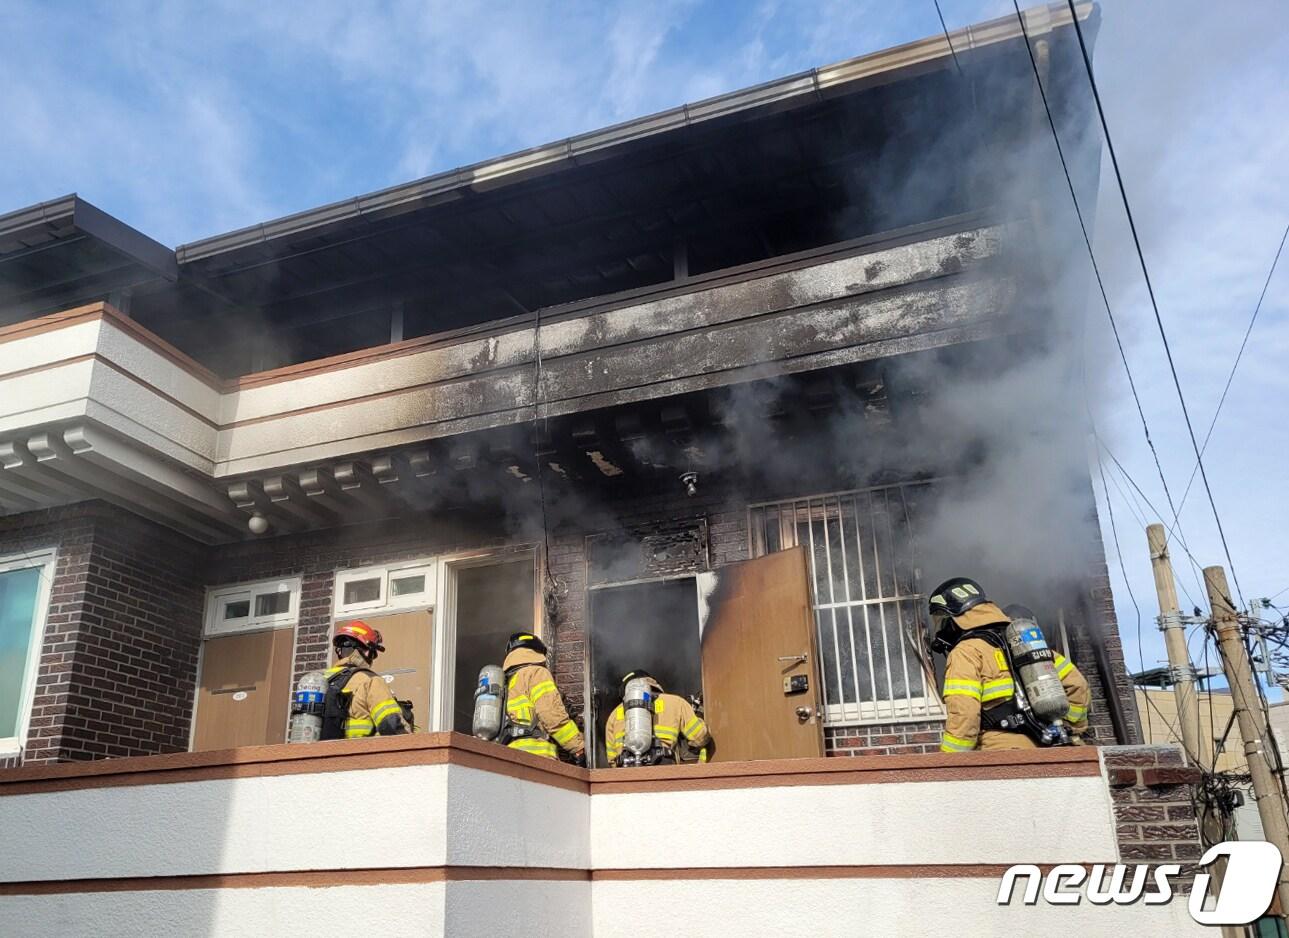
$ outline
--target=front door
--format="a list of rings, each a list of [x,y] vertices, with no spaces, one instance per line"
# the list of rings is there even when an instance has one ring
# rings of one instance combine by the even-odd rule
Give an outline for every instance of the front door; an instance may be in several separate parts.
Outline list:
[[[362,616],[361,621],[380,631],[386,651],[377,656],[373,669],[385,679],[395,699],[412,701],[417,730],[424,731],[430,724],[430,669],[432,653],[432,612],[426,610],[380,616]]]
[[[289,703],[294,629],[281,629],[229,635],[208,639],[203,643],[201,677],[198,694],[192,747],[194,751],[212,750],[284,742]]]
[[[798,547],[718,568],[701,641],[705,715],[715,742],[713,760],[720,762],[824,756],[824,749],[817,669],[818,658],[805,548]]]

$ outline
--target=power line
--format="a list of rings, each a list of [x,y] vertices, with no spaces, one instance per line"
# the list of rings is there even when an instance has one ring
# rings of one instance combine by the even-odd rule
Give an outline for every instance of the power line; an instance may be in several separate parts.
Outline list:
[[[1212,510],[1226,560],[1242,607],[1243,599],[1239,582],[1225,534],[1203,463],[1202,454],[1195,434],[1170,346],[1155,295],[1119,165],[1078,15],[1073,0],[1067,0],[1107,149],[1144,279],[1153,313],[1164,348],[1171,375],[1197,462],[1197,466]]]
[[[1179,511],[1175,506],[1149,427],[1108,295],[1097,261],[1063,147],[1030,40],[1027,28],[1017,0],[1012,0],[1030,61],[1033,74],[1071,198],[1074,210],[1103,303],[1136,407],[1147,444],[1149,448],[1169,506],[1173,513],[1173,524],[1167,533],[1181,537]],[[1162,523],[1164,517],[1156,511]]]
[[[949,35],[947,27],[940,5],[939,0],[933,0],[938,17],[947,43],[956,68],[959,75],[962,76],[962,68],[960,64],[952,41]]]
[[[1261,292],[1238,351],[1201,448],[1201,454],[1206,451],[1243,354],[1271,282],[1286,241],[1289,236],[1289,225],[1287,225],[1275,255]],[[1199,467],[1198,460],[1189,478],[1178,508],[1184,507]]]

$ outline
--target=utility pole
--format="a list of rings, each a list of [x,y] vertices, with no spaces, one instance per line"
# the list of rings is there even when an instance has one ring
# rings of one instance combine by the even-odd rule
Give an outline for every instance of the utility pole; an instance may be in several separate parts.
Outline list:
[[[1212,612],[1211,626],[1219,646],[1223,665],[1231,691],[1233,706],[1244,741],[1244,749],[1252,781],[1255,799],[1266,839],[1277,847],[1283,857],[1289,857],[1289,824],[1279,782],[1270,761],[1273,750],[1266,737],[1259,696],[1255,687],[1248,654],[1235,608],[1229,598],[1229,590],[1224,569],[1220,565],[1204,568],[1204,578]],[[1289,863],[1281,867],[1277,892],[1282,918],[1289,910]]]
[[[1164,636],[1183,746],[1188,755],[1197,760],[1205,770],[1211,769],[1213,762],[1213,740],[1200,732],[1199,708],[1195,683],[1195,671],[1190,660],[1174,577],[1169,555],[1165,527],[1161,524],[1150,524],[1146,530],[1160,610],[1159,624]]]

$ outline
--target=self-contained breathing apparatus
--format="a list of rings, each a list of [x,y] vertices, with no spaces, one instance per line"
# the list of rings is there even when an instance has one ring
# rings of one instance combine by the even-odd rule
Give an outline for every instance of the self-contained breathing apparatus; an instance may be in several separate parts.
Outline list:
[[[480,671],[475,693],[474,713],[472,719],[472,732],[477,738],[495,741],[504,746],[516,740],[527,738],[546,740],[550,736],[534,722],[521,723],[511,717],[507,702],[509,683],[517,671],[534,664],[524,663],[504,671],[499,665],[487,665]],[[546,646],[537,636],[521,632],[512,635],[507,644],[507,654],[518,648],[526,648],[544,655],[548,654]]]
[[[655,688],[650,675],[643,671],[634,671],[624,677],[623,707],[625,728],[622,751],[618,758],[618,765],[625,767],[655,765],[665,761],[674,761],[673,751],[656,740],[654,734],[654,703],[656,699]]]
[[[1062,718],[1069,708],[1069,700],[1054,667],[1055,653],[1048,645],[1032,614],[1023,607],[1010,607],[1021,613],[1009,623],[999,622],[964,631],[954,619],[988,600],[979,584],[967,578],[954,578],[940,585],[929,599],[931,615],[943,620],[931,644],[933,650],[946,655],[961,641],[973,639],[984,641],[1000,652],[1012,677],[1013,691],[1012,697],[981,710],[981,729],[1024,733],[1039,747],[1069,745],[1073,742]]]
[[[352,702],[352,696],[343,692],[353,674],[362,671],[376,675],[371,669],[348,665],[329,677],[325,671],[311,671],[302,676],[293,697],[288,736],[288,743],[304,743],[345,738],[345,726]],[[414,731],[416,726],[412,701],[395,698],[409,731]]]

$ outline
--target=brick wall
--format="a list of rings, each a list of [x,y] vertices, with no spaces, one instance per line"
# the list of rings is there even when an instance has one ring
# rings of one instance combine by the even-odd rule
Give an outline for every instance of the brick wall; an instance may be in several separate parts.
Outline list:
[[[705,485],[695,498],[676,492],[622,500],[589,512],[555,497],[549,536],[531,515],[524,521],[497,512],[471,515],[461,511],[410,511],[399,520],[260,539],[205,549],[178,535],[99,502],[0,519],[0,553],[56,546],[59,552],[28,760],[41,761],[171,751],[187,744],[205,587],[289,575],[302,576],[302,594],[295,663],[296,675],[326,663],[334,582],[336,571],[467,550],[547,544],[549,569],[548,631],[557,681],[576,706],[584,706],[587,659],[586,559],[588,534],[679,519],[702,519],[706,524],[711,565],[718,567],[750,556],[746,498]],[[825,744],[829,755],[935,751],[938,743],[938,722],[828,728]],[[1102,741],[1113,740],[1091,644],[1072,627],[1073,654],[1093,686],[1093,722]],[[1106,640],[1113,671],[1127,708],[1133,708],[1117,634]],[[1103,566],[1097,570],[1099,612],[1114,626]]]
[[[181,751],[187,748],[202,616],[201,548],[184,537],[124,511],[97,501],[0,519],[0,554],[55,547],[57,554],[24,763],[35,763]]]
[[[1182,863],[1183,880],[1188,884],[1193,881],[1196,862],[1202,854],[1192,786],[1200,781],[1200,771],[1186,764],[1182,751],[1178,747],[1136,745],[1101,748],[1114,804],[1116,834],[1122,861],[1126,863],[1147,862],[1152,864],[1170,862]]]
[[[825,728],[825,748],[827,756],[846,756],[896,754],[914,754],[938,752],[943,725],[941,721],[914,722]]]

